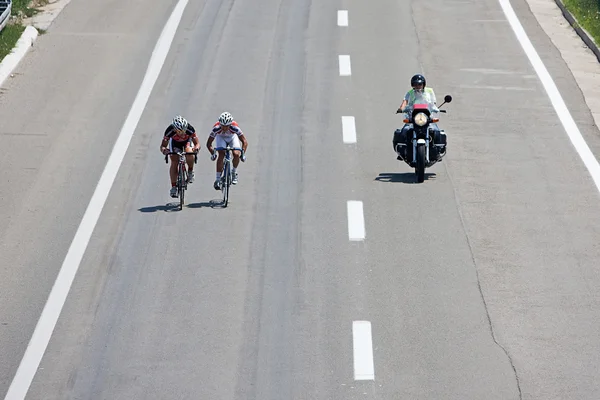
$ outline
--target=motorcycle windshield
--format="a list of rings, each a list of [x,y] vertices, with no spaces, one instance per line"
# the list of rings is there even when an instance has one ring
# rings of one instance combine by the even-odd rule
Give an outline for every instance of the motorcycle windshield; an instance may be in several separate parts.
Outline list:
[[[421,93],[417,92],[415,94],[415,99],[412,106],[407,107],[407,111],[417,110],[418,109],[425,110],[429,110],[430,114],[434,112],[434,104],[432,100],[429,95],[424,92]]]

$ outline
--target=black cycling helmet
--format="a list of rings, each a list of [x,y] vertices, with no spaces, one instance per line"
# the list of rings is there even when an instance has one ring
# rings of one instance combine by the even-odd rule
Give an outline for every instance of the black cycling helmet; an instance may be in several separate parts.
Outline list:
[[[411,79],[411,86],[413,87],[418,84],[422,84],[425,89],[426,84],[426,80],[424,76],[420,74],[415,74]]]

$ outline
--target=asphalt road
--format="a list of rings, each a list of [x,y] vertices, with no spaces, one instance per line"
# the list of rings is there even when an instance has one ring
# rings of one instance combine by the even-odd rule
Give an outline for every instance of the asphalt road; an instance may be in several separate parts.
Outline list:
[[[139,124],[27,398],[32,399],[529,399],[597,398],[600,394],[598,324],[599,195],[496,0],[419,2],[387,0],[372,2],[285,0],[190,0],[167,60]],[[0,394],[8,388],[72,238],[138,88],[164,20],[176,2],[171,0],[140,11],[140,2],[115,2],[113,12],[87,0],[73,0],[5,87],[0,99],[1,134],[9,149],[22,149],[29,153],[7,152],[0,162],[3,177],[0,235]],[[246,132],[251,146],[226,210],[215,205],[214,166],[204,148],[182,213],[170,205],[167,167],[158,151],[162,132],[174,114],[181,112],[201,131],[202,145],[220,111],[230,110]],[[422,70],[440,99],[448,92],[455,97],[442,121],[450,142],[445,162],[431,169],[424,184],[414,184],[412,170],[395,160],[390,137],[402,120],[395,114],[412,74]],[[600,137],[572,76],[522,0],[512,0],[514,8],[554,79],[590,147],[600,155]],[[354,376],[353,321],[371,322],[374,379],[357,381]],[[349,241],[347,201],[362,201],[366,236],[361,241]],[[356,117],[357,144],[343,144],[341,116]],[[339,76],[338,55],[350,55],[352,76]],[[349,27],[336,26],[337,10],[349,10]]]

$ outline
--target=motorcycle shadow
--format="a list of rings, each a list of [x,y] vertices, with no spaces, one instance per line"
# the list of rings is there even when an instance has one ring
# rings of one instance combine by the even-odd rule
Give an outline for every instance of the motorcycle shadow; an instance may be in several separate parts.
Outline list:
[[[375,180],[381,182],[394,183],[417,184],[416,174],[413,172],[408,172],[404,173],[380,173],[378,177],[375,178]],[[436,173],[431,173],[425,172],[425,181],[436,178]]]

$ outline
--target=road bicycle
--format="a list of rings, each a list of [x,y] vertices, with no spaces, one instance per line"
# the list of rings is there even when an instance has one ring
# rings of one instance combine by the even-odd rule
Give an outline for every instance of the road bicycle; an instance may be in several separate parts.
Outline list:
[[[230,147],[230,144],[225,147],[219,147],[214,149],[217,151],[225,150],[225,155],[223,169],[221,177],[221,188],[223,196],[223,202],[222,200],[223,207],[227,207],[228,203],[230,187],[232,183],[233,176],[232,167],[233,169],[232,160],[233,162],[232,151],[235,150],[241,150],[243,158],[244,153],[242,149]]]
[[[179,205],[179,209],[182,210],[184,204],[185,190],[187,190],[188,176],[186,157],[186,155],[194,155],[194,163],[197,164],[197,153],[193,152],[170,152],[165,155],[165,162],[168,163],[168,156],[173,155],[178,155],[179,157],[177,175],[177,194],[180,200]]]

